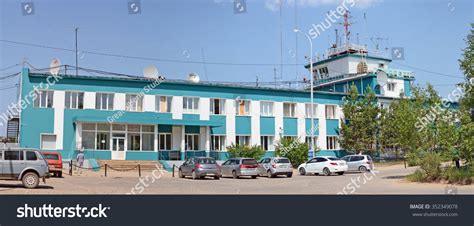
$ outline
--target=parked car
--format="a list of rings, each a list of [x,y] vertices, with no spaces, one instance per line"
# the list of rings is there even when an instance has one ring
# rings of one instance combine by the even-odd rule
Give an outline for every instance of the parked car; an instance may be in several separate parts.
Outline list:
[[[342,160],[346,161],[348,167],[348,171],[356,171],[365,172],[370,171],[375,169],[375,167],[372,158],[368,155],[347,155],[342,158]]]
[[[258,164],[256,160],[252,158],[232,158],[223,163],[221,169],[222,177],[233,177],[234,179],[238,178],[242,176],[249,176],[254,179],[257,178],[258,174]]]
[[[336,173],[339,175],[343,175],[346,170],[347,172],[347,165],[345,161],[340,159],[336,157],[332,157],[320,156],[321,157],[316,157],[311,159],[307,162],[302,164],[298,167],[298,170],[301,175],[305,175],[310,173],[317,174],[322,174],[326,176],[328,176],[332,173]]]
[[[21,180],[24,187],[29,189],[36,188],[39,184],[41,177],[45,183],[45,178],[49,176],[48,164],[41,153],[38,151],[33,149],[11,148],[7,149],[0,149],[0,179],[5,180]]]
[[[63,163],[61,154],[58,152],[42,152],[43,155],[46,160],[47,160],[49,168],[50,173],[51,173],[55,176],[59,177],[63,177],[62,176]]]
[[[207,176],[211,176],[218,180],[221,176],[221,171],[219,166],[213,158],[205,157],[191,157],[184,162],[179,168],[179,177],[184,178],[187,176],[192,176],[193,179],[201,178],[202,179]]]
[[[285,175],[288,177],[292,177],[293,172],[293,168],[289,159],[284,157],[268,157],[261,159],[258,163],[258,170],[259,176],[266,176],[270,178],[272,178],[278,175]]]

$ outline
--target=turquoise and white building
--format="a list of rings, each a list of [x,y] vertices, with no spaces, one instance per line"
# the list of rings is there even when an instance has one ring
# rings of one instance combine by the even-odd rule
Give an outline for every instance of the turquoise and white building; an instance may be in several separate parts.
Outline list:
[[[61,152],[64,159],[73,158],[79,149],[84,148],[87,158],[98,159],[129,160],[181,160],[191,156],[210,156],[222,160],[228,158],[226,147],[233,144],[261,145],[269,156],[274,154],[275,142],[284,137],[293,137],[308,143],[310,139],[310,89],[292,89],[245,86],[202,82],[198,83],[186,80],[159,80],[142,77],[65,75],[52,76],[48,73],[33,72],[24,67],[21,74],[21,91],[20,104],[25,106],[20,115],[20,146],[44,150]],[[355,84],[361,93],[369,86],[376,91],[381,104],[388,104],[402,94],[406,96],[410,96],[410,86],[413,76],[411,72],[393,70],[388,67],[391,60],[387,58],[372,56],[351,45],[336,51],[326,59],[314,63],[315,91],[314,107],[315,111],[315,140],[321,155],[345,155],[338,143],[338,132],[342,115],[341,104],[350,84]],[[386,84],[379,83],[386,80]]]

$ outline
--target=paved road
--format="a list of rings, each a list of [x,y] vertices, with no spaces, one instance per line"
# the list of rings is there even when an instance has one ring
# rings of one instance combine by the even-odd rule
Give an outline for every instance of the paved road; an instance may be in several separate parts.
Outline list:
[[[48,180],[46,185],[42,183],[39,189],[28,190],[21,187],[21,183],[14,181],[0,181],[0,194],[124,194],[128,193],[143,194],[336,194],[340,193],[353,194],[445,194],[450,187],[444,184],[426,184],[406,182],[402,177],[414,171],[414,167],[406,169],[401,165],[380,167],[375,171],[364,174],[358,173],[347,173],[341,176],[316,176],[312,175],[306,176],[300,176],[295,172],[292,178],[281,177],[277,178],[238,179],[224,178],[217,180],[210,179],[198,180],[173,178],[170,173],[158,171],[152,172],[144,172],[140,181],[136,172],[109,172],[109,177],[104,177],[102,172],[87,172],[81,175],[70,176],[66,175],[62,178],[52,178]],[[467,186],[455,186],[453,191],[462,194],[474,194],[474,185]]]

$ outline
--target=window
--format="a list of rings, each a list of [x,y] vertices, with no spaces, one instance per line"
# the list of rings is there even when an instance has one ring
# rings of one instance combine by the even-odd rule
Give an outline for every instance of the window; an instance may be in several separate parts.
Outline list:
[[[159,149],[162,150],[171,150],[172,148],[172,143],[171,134],[165,133],[160,133],[159,136]]]
[[[155,129],[153,125],[142,125],[142,151],[154,151],[154,131]]]
[[[264,101],[260,102],[260,112],[261,116],[273,116],[274,103],[273,102],[269,102]]]
[[[366,63],[364,62],[360,62],[359,64],[358,62],[357,69],[357,74],[367,73],[368,68]]]
[[[99,150],[109,150],[110,148],[110,125],[108,124],[97,124],[96,143],[96,149]]]
[[[41,149],[46,150],[55,150],[56,148],[56,135],[50,134],[42,134],[41,137]]]
[[[128,150],[131,151],[140,151],[141,147],[141,144],[140,139],[141,141],[140,134],[140,125],[128,125]]]
[[[36,153],[32,151],[27,151],[26,154],[26,160],[29,161],[34,161],[38,160]]]
[[[261,146],[265,151],[274,150],[274,136],[261,136]]]
[[[238,145],[249,146],[250,144],[250,136],[236,136],[236,144]]]
[[[185,144],[186,150],[199,150],[199,135],[197,134],[186,134],[185,137]]]
[[[143,96],[136,94],[127,94],[126,97],[126,104],[125,106],[127,111],[134,111],[141,112],[143,108]]]
[[[307,118],[311,118],[311,103],[306,103],[305,106],[305,117]],[[313,115],[315,119],[317,116],[317,104],[313,103]]]
[[[183,100],[183,112],[186,113],[199,113],[199,98],[195,97],[184,97]]]
[[[378,66],[380,68],[384,68],[385,64],[384,66],[384,63],[379,63]]]
[[[327,67],[323,67],[319,69],[319,74],[321,75],[321,79],[323,76],[327,76],[328,74],[328,68]]]
[[[396,84],[394,83],[388,83],[387,86],[388,91],[393,91],[391,92],[395,91]]]
[[[326,119],[336,119],[336,105],[326,105],[325,107],[326,115]]]
[[[214,151],[224,151],[226,150],[225,145],[226,143],[225,136],[221,135],[211,135],[211,150]]]
[[[41,90],[37,90],[39,91],[36,91],[37,97],[34,101],[34,107],[41,108],[52,108],[53,106],[53,101],[54,91]]]
[[[349,91],[349,86],[346,82],[346,84],[343,84],[343,93],[348,93]]]
[[[210,106],[210,113],[213,114],[220,115],[225,114],[225,99],[211,99]]]
[[[311,147],[311,136],[306,136],[305,141],[305,143],[309,146],[307,147]],[[319,137],[315,136],[313,137],[314,141],[315,148],[318,147],[318,138]]]
[[[84,92],[78,92],[66,91],[65,94],[65,108],[68,109],[83,109]]]
[[[0,151],[0,160],[3,160],[3,153],[4,152]]]
[[[337,137],[335,136],[328,136],[326,137],[327,141],[327,149],[330,150],[334,150],[338,149]]]
[[[11,160],[15,161],[24,160],[23,156],[24,152],[22,151],[5,151],[5,160]]]
[[[170,96],[156,96],[155,101],[155,110],[158,112],[167,113],[171,112],[172,101],[172,97]]]
[[[249,115],[250,107],[250,101],[246,100],[236,100],[236,114],[242,116]]]
[[[113,110],[114,94],[110,93],[96,93],[96,109],[101,110]]]
[[[82,123],[82,147],[85,149],[95,149],[95,131],[96,129],[95,124],[88,123],[84,123],[83,125]]]
[[[284,117],[296,117],[296,104],[294,103],[284,103],[283,106],[284,113]]]

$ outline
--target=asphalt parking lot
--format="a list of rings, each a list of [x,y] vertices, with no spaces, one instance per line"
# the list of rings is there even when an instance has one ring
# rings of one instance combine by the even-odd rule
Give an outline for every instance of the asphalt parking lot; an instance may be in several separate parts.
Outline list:
[[[157,170],[143,173],[140,179],[137,172],[110,172],[106,178],[103,172],[86,172],[72,176],[66,175],[62,178],[49,178],[46,184],[41,183],[38,189],[24,189],[19,181],[0,181],[0,194],[134,194],[339,194],[345,193],[350,194],[446,194],[448,190],[452,193],[463,194],[474,194],[474,185],[461,186],[457,185],[412,183],[403,179],[404,176],[414,171],[414,167],[406,169],[401,164],[392,166],[378,167],[375,172],[361,173],[347,173],[343,175],[321,176],[314,175],[302,176],[295,171],[292,178],[281,177],[273,178],[260,177],[256,179],[244,178],[239,179],[225,178],[218,180],[208,178],[200,180],[184,179],[173,177],[171,173]]]

